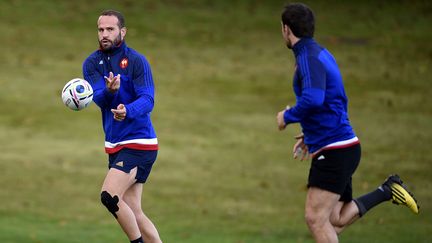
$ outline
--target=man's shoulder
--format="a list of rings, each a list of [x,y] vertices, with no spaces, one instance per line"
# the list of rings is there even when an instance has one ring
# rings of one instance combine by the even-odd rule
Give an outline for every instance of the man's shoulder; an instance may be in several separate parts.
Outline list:
[[[318,58],[323,51],[326,50],[326,49],[317,43],[313,43],[307,47],[307,52],[304,54],[309,58]]]
[[[302,62],[313,63],[318,62],[325,63],[327,59],[332,58],[333,58],[332,54],[325,48],[319,45],[310,45],[305,51],[301,53],[296,57],[297,61],[301,63]]]
[[[127,47],[126,51],[128,59],[132,62],[134,62],[140,60],[146,62],[147,62],[147,60],[144,54],[141,53],[132,48],[128,47]]]
[[[93,52],[84,60],[84,63],[90,63],[94,62],[98,59],[100,59],[100,52],[101,51],[97,50]]]
[[[297,64],[301,67],[308,66],[312,64],[313,63],[320,62],[320,54],[323,49],[319,50],[316,49],[312,50],[305,51],[299,54],[296,58]]]

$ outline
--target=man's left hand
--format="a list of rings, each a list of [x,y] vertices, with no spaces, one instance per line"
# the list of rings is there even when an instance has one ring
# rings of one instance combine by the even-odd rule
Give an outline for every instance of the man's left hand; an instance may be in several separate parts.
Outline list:
[[[117,121],[123,121],[126,117],[126,106],[125,108],[124,104],[119,104],[117,107],[117,109],[111,109],[111,111],[114,115],[114,119]]]

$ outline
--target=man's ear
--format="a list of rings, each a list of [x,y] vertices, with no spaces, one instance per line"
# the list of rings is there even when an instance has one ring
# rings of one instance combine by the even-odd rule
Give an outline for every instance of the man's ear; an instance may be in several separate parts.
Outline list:
[[[283,25],[284,31],[286,33],[287,37],[291,32],[290,27],[289,29],[288,25]]]
[[[124,38],[126,35],[127,31],[126,27],[122,27],[124,28],[120,28],[122,29],[120,30],[122,38]]]

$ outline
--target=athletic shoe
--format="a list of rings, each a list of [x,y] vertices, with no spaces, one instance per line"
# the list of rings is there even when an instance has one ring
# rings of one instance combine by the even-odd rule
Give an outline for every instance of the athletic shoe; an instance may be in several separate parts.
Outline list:
[[[397,205],[405,205],[409,208],[415,213],[418,214],[419,212],[419,205],[418,205],[416,200],[413,195],[406,187],[403,183],[399,176],[396,174],[388,177],[384,183],[383,182],[383,187],[391,191],[391,202]]]

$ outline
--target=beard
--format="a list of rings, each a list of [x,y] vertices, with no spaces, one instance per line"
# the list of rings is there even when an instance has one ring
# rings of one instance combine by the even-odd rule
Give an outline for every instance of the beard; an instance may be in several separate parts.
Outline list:
[[[121,34],[120,34],[113,40],[105,39],[99,40],[99,45],[101,50],[105,51],[109,51],[118,46],[119,46],[122,41]]]

